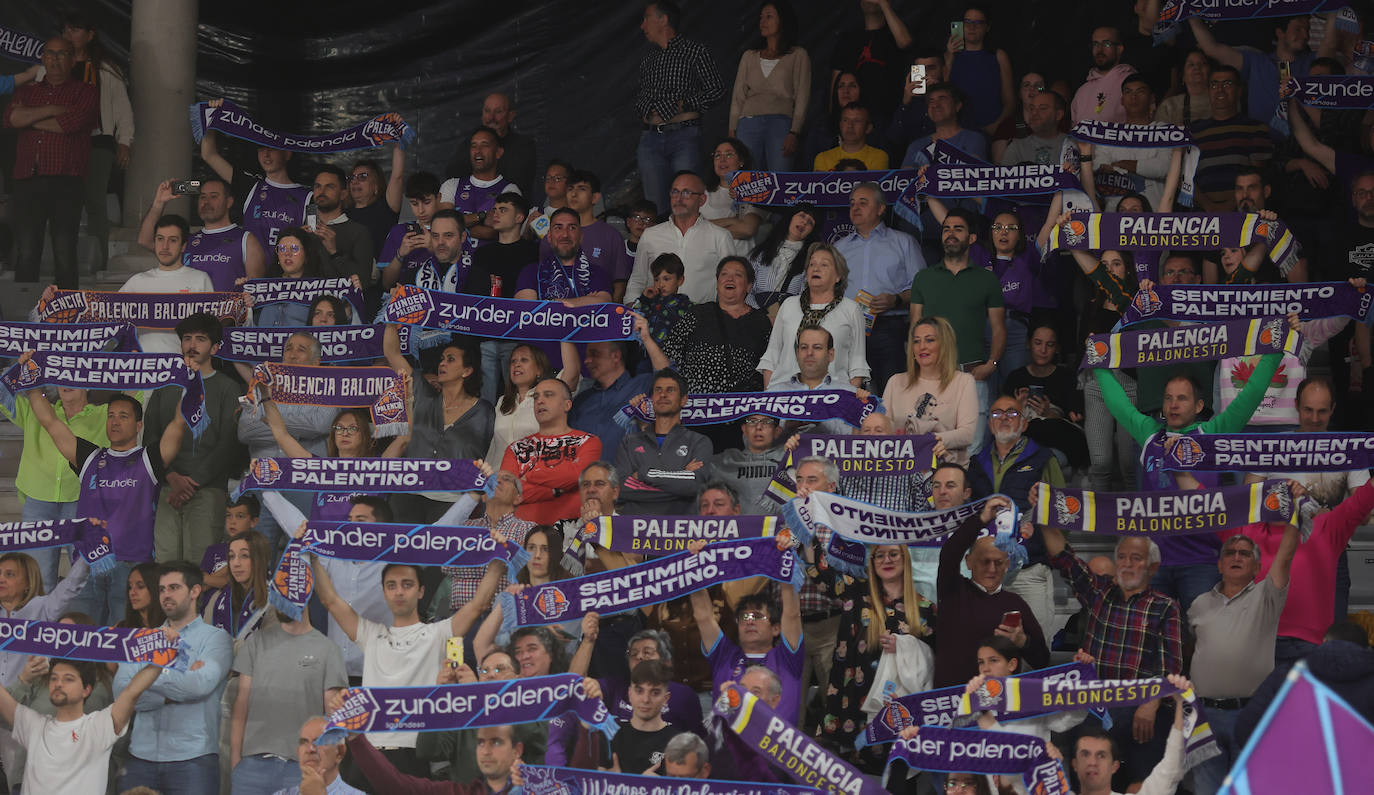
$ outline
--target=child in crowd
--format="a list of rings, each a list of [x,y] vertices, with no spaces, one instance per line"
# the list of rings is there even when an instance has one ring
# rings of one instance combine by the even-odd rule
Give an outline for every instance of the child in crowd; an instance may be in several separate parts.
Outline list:
[[[651,334],[660,346],[665,343],[674,324],[691,309],[693,303],[689,297],[678,292],[685,280],[685,270],[683,262],[676,254],[666,253],[656,258],[651,264],[650,268],[653,281],[636,301],[634,307],[635,311],[645,317],[649,324]]]

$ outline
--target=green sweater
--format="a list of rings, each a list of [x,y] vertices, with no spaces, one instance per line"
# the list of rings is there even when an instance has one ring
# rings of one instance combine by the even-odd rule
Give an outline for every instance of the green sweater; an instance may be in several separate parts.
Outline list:
[[[51,502],[75,502],[79,495],[79,477],[56,447],[50,436],[37,420],[27,397],[21,395],[15,401],[15,411],[11,413],[0,406],[0,412],[23,430],[23,449],[15,482],[17,489],[24,497]],[[109,447],[109,441],[106,435],[107,408],[105,404],[98,405],[87,403],[75,417],[67,418],[60,400],[53,404],[56,414],[78,438],[85,439],[100,447]]]

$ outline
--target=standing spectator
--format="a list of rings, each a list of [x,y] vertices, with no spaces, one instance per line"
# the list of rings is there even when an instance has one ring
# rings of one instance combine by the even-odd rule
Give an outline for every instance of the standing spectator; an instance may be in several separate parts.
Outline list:
[[[515,298],[525,300],[556,300],[569,307],[583,306],[608,302],[611,297],[611,284],[609,274],[591,262],[583,248],[579,213],[566,207],[552,211],[547,238],[552,252],[535,263],[529,264],[520,272]],[[565,363],[560,346],[544,342],[542,346],[554,368],[576,367],[577,357]]]
[[[815,243],[809,248],[805,287],[800,294],[783,301],[770,335],[767,351],[757,365],[767,388],[775,381],[787,383],[799,370],[795,349],[802,328],[820,326],[829,332],[834,353],[829,373],[834,380],[858,387],[869,377],[870,369],[863,353],[866,330],[863,310],[857,302],[845,296],[850,272],[844,257],[835,247],[825,243]]]
[[[665,207],[670,197],[668,187],[675,172],[700,170],[701,115],[725,95],[725,86],[710,52],[704,45],[680,36],[681,8],[672,0],[655,0],[645,4],[641,29],[651,46],[640,61],[634,107],[643,127],[639,141],[637,157],[645,198]]]
[[[16,281],[30,283],[38,281],[45,229],[51,234],[56,284],[63,289],[78,288],[77,237],[89,164],[92,132],[99,123],[99,96],[96,86],[71,78],[75,47],[62,37],[52,37],[43,46],[42,63],[46,73],[42,80],[18,87],[4,112],[3,127],[18,130],[11,190],[16,216]]]
[[[162,562],[178,560],[200,561],[217,536],[216,531],[227,496],[227,478],[242,463],[243,449],[237,437],[238,400],[244,393],[244,386],[216,369],[213,361],[222,341],[222,326],[214,316],[198,312],[182,320],[176,328],[187,364],[201,374],[208,425],[198,439],[183,434],[175,457],[167,461],[166,483],[159,496],[154,532],[156,561]],[[177,414],[181,389],[165,388],[154,391],[147,400],[144,443],[156,447]]]
[[[945,54],[946,72],[949,80],[969,99],[966,119],[973,128],[990,135],[1013,113],[1015,100],[1012,65],[1006,51],[989,46],[990,21],[987,11],[976,5],[969,5],[963,13],[963,37],[950,37]]]
[[[217,176],[201,179],[201,188],[197,200],[197,213],[203,225],[201,230],[191,235],[183,257],[185,264],[208,275],[216,292],[235,292],[239,290],[239,280],[245,278],[260,278],[265,275],[266,265],[264,249],[255,236],[229,219],[229,210],[233,200],[229,183]],[[156,253],[156,234],[158,221],[163,218],[166,204],[174,198],[171,180],[164,180],[159,186],[139,229],[138,244]]]
[[[679,291],[685,279],[685,272],[682,261],[676,254],[666,253],[659,256],[649,267],[654,280],[634,303],[634,311],[645,318],[655,342],[661,346],[665,345],[674,325],[694,306],[691,299]]]
[[[183,257],[190,234],[188,222],[180,216],[168,215],[160,217],[155,224],[154,245],[156,267],[131,275],[120,288],[119,292],[140,293],[169,293],[212,292],[215,286],[205,272],[186,266]],[[144,352],[171,353],[180,352],[179,336],[172,332],[142,329],[139,333],[140,344]]]
[[[660,369],[654,376],[651,402],[654,418],[645,429],[627,433],[622,439],[615,458],[615,469],[625,477],[622,499],[623,512],[627,514],[680,515],[688,510],[701,485],[709,481],[711,476],[711,445],[707,438],[690,430],[681,423],[681,411],[688,397],[687,381],[672,369]],[[645,399],[641,394],[633,402],[642,403]]]
[[[686,280],[682,291],[697,303],[710,301],[712,297],[711,274],[723,257],[732,255],[735,249],[734,241],[729,232],[705,219],[700,212],[705,202],[705,182],[693,172],[680,172],[672,178],[671,199],[671,218],[645,231],[636,249],[634,266],[625,291],[624,302],[630,304],[640,296],[651,280],[650,266],[662,253],[676,253],[684,264]]]
[[[456,515],[459,511],[450,511],[447,515],[452,522],[435,522],[439,524],[447,523],[467,524],[499,532],[512,543],[526,547],[529,533],[535,529],[534,523],[517,517],[515,511],[523,498],[523,483],[512,471],[500,470],[491,475],[497,483],[492,495],[483,497],[483,516],[470,520]],[[455,612],[474,599],[482,585],[483,570],[478,568],[443,567],[443,573],[448,574],[449,596],[447,612]],[[497,582],[497,592],[505,589],[515,578],[503,572]],[[431,612],[439,616],[445,612],[437,608]]]
[[[908,433],[934,433],[946,449],[945,458],[961,465],[969,460],[968,448],[973,442],[978,415],[977,390],[973,376],[959,370],[957,344],[950,322],[940,317],[922,317],[911,327],[907,370],[894,375],[887,381],[882,400],[896,430]]]
[[[752,168],[751,152],[740,140],[732,138],[721,138],[715,145],[711,153],[712,167],[705,179],[707,191],[706,200],[701,210],[702,216],[729,232],[734,242],[734,252],[745,256],[753,248],[753,240],[763,218],[762,212],[753,204],[736,202],[730,194],[728,179],[734,172]]]
[[[471,295],[516,298],[520,277],[525,268],[541,258],[541,248],[534,241],[522,236],[521,231],[529,214],[527,202],[519,193],[507,192],[497,197],[485,222],[497,232],[497,238],[473,253],[471,268],[464,283],[458,287],[459,291]],[[483,339],[481,343],[483,375],[483,399],[495,403],[504,381],[502,371],[508,367],[517,345],[515,341],[502,339]],[[487,459],[499,459],[500,453],[488,454]],[[503,449],[512,437],[507,437],[501,444]]]
[[[1263,168],[1272,156],[1274,145],[1268,128],[1263,122],[1241,114],[1240,95],[1244,86],[1239,70],[1232,66],[1222,65],[1211,68],[1208,84],[1212,105],[1212,118],[1191,123],[1189,129],[1201,153],[1196,172],[1197,200],[1201,209],[1207,212],[1229,212],[1236,210],[1234,184],[1236,173],[1246,167]]]
[[[567,384],[557,378],[546,378],[533,387],[533,413],[538,425],[538,432],[513,441],[505,453],[501,469],[516,473],[524,485],[523,499],[516,511],[516,517],[539,524],[548,524],[577,515],[580,503],[577,482],[583,468],[601,458],[601,441],[593,435],[570,428],[567,419],[572,407],[572,394]]]
[[[632,669],[628,697],[633,709],[629,719],[620,719],[618,729],[610,745],[616,767],[626,773],[645,774],[656,774],[663,764],[664,748],[669,740],[685,728],[668,723],[663,716],[670,695],[671,666],[657,660],[643,660]]]
[[[1039,325],[1032,329],[1029,336],[1030,361],[1022,368],[1012,372],[1002,386],[1003,393],[1011,395],[1023,403],[1025,416],[1028,421],[1026,435],[1040,445],[1063,453],[1071,466],[1077,469],[1086,466],[1088,458],[1086,437],[1081,426],[1084,410],[1084,394],[1078,387],[1076,370],[1060,364],[1057,359],[1060,348],[1057,332],[1050,325]]]
[[[262,146],[257,147],[257,161],[264,175],[260,177],[244,172],[228,162],[218,151],[218,133],[208,128],[201,142],[200,156],[213,172],[228,182],[242,201],[242,215],[245,227],[256,237],[263,248],[270,251],[277,245],[279,233],[288,228],[299,227],[305,222],[306,206],[311,200],[310,189],[293,182],[287,168],[292,152]],[[213,99],[207,104],[213,108],[221,107],[224,99]]]
[[[847,159],[860,160],[868,170],[882,170],[888,168],[889,161],[887,152],[867,144],[867,138],[874,128],[869,109],[863,104],[852,102],[842,108],[839,113],[839,141],[836,147],[823,151],[816,155],[813,162],[813,171],[835,171],[840,160]]]
[[[834,377],[830,371],[836,356],[834,339],[830,332],[822,326],[801,325],[793,336],[793,354],[798,370],[786,379],[775,379],[770,382],[767,392],[781,392],[823,390],[835,390],[857,393],[857,388],[847,381]],[[808,432],[819,434],[850,434],[853,428],[841,419],[831,419],[809,425]],[[790,422],[785,430],[785,434],[792,435],[800,428],[808,426]]]
[[[1024,101],[1024,112],[1026,135],[1006,143],[1000,141],[993,144],[993,156],[1001,165],[1015,165],[1029,163],[1045,165],[1059,163],[1066,135],[1061,129],[1068,109],[1063,98],[1053,91],[1039,90]],[[998,143],[1004,144],[1002,153],[998,154]]]
[[[567,190],[573,167],[565,161],[555,158],[547,164],[542,182],[542,188],[545,199],[542,205],[535,205],[531,213],[531,218],[537,218],[542,215],[551,214],[553,210],[567,207]]]
[[[1182,82],[1182,91],[1159,102],[1155,112],[1155,121],[1187,127],[1195,121],[1211,118],[1211,99],[1208,85],[1210,62],[1206,53],[1199,49],[1194,49],[1187,52],[1179,69]]]
[[[1310,21],[1307,14],[1272,18],[1271,23],[1275,45],[1274,52],[1261,52],[1248,48],[1240,49],[1219,42],[1200,17],[1189,17],[1189,25],[1200,49],[1215,62],[1238,71],[1248,89],[1244,106],[1249,117],[1272,128],[1277,136],[1286,136],[1289,130],[1286,121],[1277,116],[1280,84],[1280,63],[1286,64],[1292,77],[1300,80],[1307,77],[1315,56],[1309,49]]]
[[[508,176],[521,192],[533,196],[537,187],[535,180],[537,158],[534,139],[516,130],[513,126],[517,113],[508,94],[497,92],[486,96],[481,109],[481,124],[494,130],[500,136],[503,143],[503,151],[498,163],[499,172]],[[471,175],[472,167],[468,151],[465,147],[457,152],[444,171],[445,178],[457,178]]]
[[[375,265],[376,254],[368,228],[361,223],[350,219],[343,207],[348,178],[338,166],[327,165],[319,168],[314,178],[313,195],[318,214],[315,225],[309,230],[317,236],[327,255],[326,276],[357,277],[364,289],[370,287],[376,272]]]
[[[496,464],[501,461],[511,443],[538,431],[539,424],[534,413],[535,387],[542,381],[555,377],[574,390],[581,376],[572,343],[562,342],[564,368],[555,376],[544,351],[531,343],[519,343],[515,345],[509,358],[509,367],[495,415],[492,440],[483,460]]]
[[[775,317],[781,302],[790,296],[799,294],[805,282],[804,274],[811,244],[818,241],[821,215],[813,204],[801,203],[794,206],[772,226],[767,236],[748,256],[755,272],[755,281],[747,300],[751,306],[768,310],[771,317]]]
[[[772,514],[778,512],[776,504],[764,498],[764,493],[771,481],[783,456],[779,443],[779,423],[775,418],[759,414],[745,417],[740,424],[743,442],[743,447],[728,449],[714,456],[712,464],[715,477],[738,493],[743,512],[749,514]]]
[[[567,206],[579,214],[579,226],[582,237],[582,249],[592,264],[602,269],[612,281],[614,295],[614,284],[627,282],[633,265],[633,255],[628,253],[620,232],[610,224],[597,218],[595,208],[602,199],[601,182],[595,173],[583,170],[574,170],[569,177],[567,191]],[[541,246],[541,255],[549,253],[543,246],[552,246],[546,239]]]
[[[789,0],[770,0],[762,4],[759,14],[759,37],[741,57],[732,91],[728,125],[730,137],[737,137],[758,159],[758,168],[770,171],[789,171],[800,144],[801,129],[806,119],[811,90],[811,62],[807,51],[797,43],[799,34],[797,13]]]
[[[47,589],[36,562],[30,555],[22,552],[0,552],[0,617],[11,620],[57,621],[86,582],[90,570],[82,556],[77,555],[67,576],[59,582],[54,580]],[[27,658],[21,654],[11,653],[0,659],[0,688],[7,687],[22,677]],[[10,751],[8,734],[0,733],[5,751]]]
[[[1171,207],[1174,196],[1166,195],[1167,184],[1177,179],[1176,172],[1181,168],[1182,150],[1159,147],[1154,148],[1090,145],[1093,173],[1099,178],[1126,177],[1132,181],[1132,192],[1142,194],[1152,207],[1162,212]],[[1154,94],[1149,82],[1139,74],[1127,75],[1121,82],[1120,99],[1125,115],[1125,124],[1143,126],[1157,126],[1151,116],[1154,105]],[[1115,210],[1120,197],[1120,189],[1106,194],[1100,182],[1097,189],[1104,210]]]
[[[1075,124],[1082,121],[1123,122],[1125,113],[1120,101],[1121,82],[1128,75],[1135,73],[1135,67],[1122,62],[1124,47],[1119,29],[1111,26],[1102,26],[1093,30],[1091,43],[1093,64],[1084,81],[1074,95],[1071,107],[1071,119]]]
[[[328,255],[317,236],[303,227],[290,227],[282,230],[274,230],[277,240],[271,250],[276,255],[268,269],[267,276],[271,278],[294,279],[307,279],[325,276],[325,265]],[[254,325],[262,327],[293,327],[308,326],[310,318],[308,307],[302,304],[287,302],[279,302],[256,309]]]
[[[930,134],[934,128],[929,118],[927,99],[929,87],[946,81],[945,63],[942,55],[933,50],[920,52],[914,59],[913,66],[925,68],[925,79],[913,81],[908,73],[906,83],[902,90],[902,102],[895,110],[892,119],[883,135],[891,161],[899,162],[912,141]]]
[[[348,173],[349,218],[363,225],[373,245],[372,254],[374,260],[379,256],[389,232],[398,221],[403,199],[405,152],[400,144],[392,144],[392,171],[389,179],[384,182],[384,176],[378,161],[367,159],[357,162]],[[364,277],[367,283],[371,283],[371,278]]]
[[[463,284],[475,250],[498,236],[496,232],[485,222],[497,196],[506,192],[521,193],[520,188],[501,173],[499,163],[504,150],[500,136],[490,128],[483,126],[473,130],[468,139],[471,174],[460,178],[451,178],[443,182],[440,189],[440,208],[453,210],[458,213],[465,235],[462,242],[461,257],[452,260],[459,265],[453,278],[446,277],[446,289],[454,291]]]
[[[438,286],[437,266],[430,248],[430,228],[432,219],[439,209],[440,182],[432,173],[418,171],[405,180],[404,195],[415,219],[415,223],[397,224],[392,226],[381,245],[375,266],[380,270],[379,281],[382,289],[389,289],[398,283],[415,284],[420,281],[420,273],[432,274],[432,284]],[[431,286],[427,281],[420,286]]]
[[[199,568],[180,560],[165,566],[159,580],[159,599],[168,619],[164,626],[177,631],[190,668],[183,671],[168,670],[136,701],[140,717],[133,729],[130,754],[118,783],[122,790],[143,785],[169,795],[195,795],[219,790],[218,758],[221,698],[233,656],[231,639],[224,631],[203,622],[195,609],[203,588]],[[134,663],[119,664],[113,687],[120,698],[146,667]]]
[[[574,397],[573,408],[569,416],[569,425],[597,436],[602,444],[603,456],[616,450],[626,430],[615,421],[615,414],[635,395],[647,393],[651,387],[652,377],[648,374],[634,375],[627,366],[631,342],[598,342],[587,345],[583,364],[589,375],[589,383]]]
[[[893,8],[892,0],[858,0],[863,19],[862,29],[845,33],[839,37],[832,59],[832,81],[845,71],[855,75],[866,102],[878,117],[885,120],[897,103],[897,92],[903,84],[907,63],[902,53],[913,44],[913,38],[906,25]],[[836,112],[844,106],[840,105],[831,109]]]
[[[1006,164],[1003,156],[1007,147],[1013,142],[1031,134],[1031,125],[1029,115],[1029,103],[1040,93],[1050,91],[1043,73],[1031,71],[1023,74],[1020,80],[1017,95],[1016,106],[1012,114],[1004,120],[1002,124],[988,136],[990,141],[989,150],[991,161]],[[1062,116],[1054,132],[1062,132],[1067,129],[1068,101],[1056,92],[1051,92],[1060,97],[1057,103],[1062,112]]]

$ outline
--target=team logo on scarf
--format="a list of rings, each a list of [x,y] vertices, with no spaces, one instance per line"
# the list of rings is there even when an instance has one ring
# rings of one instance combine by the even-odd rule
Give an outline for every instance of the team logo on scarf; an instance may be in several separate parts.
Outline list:
[[[428,292],[424,289],[408,285],[402,285],[393,290],[390,302],[386,308],[386,318],[398,323],[412,325],[421,325],[434,308]]]
[[[1073,495],[1062,492],[1057,492],[1054,497],[1054,503],[1057,517],[1060,525],[1069,525],[1077,522],[1082,511],[1082,501]]]
[[[754,204],[762,203],[772,196],[773,192],[781,189],[776,175],[770,172],[758,171],[738,171],[732,175],[729,185],[730,194],[735,201]]]
[[[1107,342],[1102,340],[1091,340],[1088,345],[1085,353],[1086,359],[1089,365],[1097,365],[1106,361],[1110,352],[1110,348]]]
[[[1163,307],[1163,303],[1158,294],[1153,288],[1139,290],[1132,299],[1132,305],[1139,314],[1143,317],[1148,317],[1154,314]]]
[[[373,147],[380,147],[388,143],[403,142],[407,136],[414,137],[408,125],[398,112],[386,112],[366,122],[362,129],[362,136],[371,142]]]
[[[18,382],[21,387],[28,387],[32,386],[38,382],[41,372],[39,365],[30,359],[22,364],[18,376]]]
[[[564,593],[555,588],[545,587],[535,594],[532,603],[537,612],[546,619],[555,620],[561,617],[571,606],[570,602]]]
[[[1087,233],[1086,224],[1080,220],[1070,219],[1061,226],[1068,246],[1080,245],[1086,239]]]
[[[1165,464],[1166,468],[1171,464],[1183,468],[1190,468],[1202,460],[1203,454],[1202,447],[1194,437],[1188,435],[1178,434],[1166,438],[1164,445]]]
[[[251,473],[261,486],[266,487],[274,485],[281,477],[283,473],[281,466],[274,458],[256,458],[251,463]]]
[[[985,710],[999,703],[1004,690],[1002,683],[995,678],[987,678],[972,694],[975,705],[974,710]]]

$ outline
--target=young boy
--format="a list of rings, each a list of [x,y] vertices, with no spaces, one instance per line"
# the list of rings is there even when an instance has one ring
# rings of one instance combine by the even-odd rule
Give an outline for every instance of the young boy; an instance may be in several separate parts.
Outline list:
[[[227,565],[228,543],[254,529],[258,524],[260,513],[260,503],[255,497],[245,494],[225,507],[225,528],[226,542],[208,546],[201,563],[201,569],[204,574],[204,590],[207,594],[214,589],[221,588],[228,584],[229,576]]]
[[[382,287],[388,289],[397,284],[416,284],[416,272],[428,267],[437,270],[432,254],[429,250],[429,227],[433,216],[439,208],[440,183],[436,176],[427,172],[417,172],[406,179],[404,191],[416,223],[398,223],[391,228],[378,256],[377,267],[382,270],[380,280]]]
[[[682,261],[676,254],[666,253],[656,258],[650,266],[653,281],[635,302],[634,310],[645,317],[649,324],[651,334],[659,345],[664,345],[673,325],[691,309],[692,303],[690,297],[677,293],[685,280],[685,269]]]
[[[613,757],[622,773],[642,774],[646,773],[659,774],[663,759],[663,750],[670,739],[683,730],[665,721],[662,715],[669,697],[669,683],[672,677],[672,668],[658,658],[639,662],[631,672],[629,699],[633,711],[630,719],[619,721],[620,727],[611,743]]]

